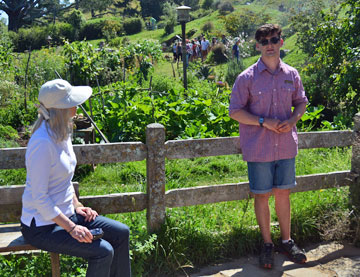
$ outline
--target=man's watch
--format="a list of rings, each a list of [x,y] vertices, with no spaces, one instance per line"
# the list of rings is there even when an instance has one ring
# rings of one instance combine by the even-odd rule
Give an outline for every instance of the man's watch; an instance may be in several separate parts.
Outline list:
[[[258,120],[260,127],[263,127],[264,119],[264,117],[259,117],[259,120]]]

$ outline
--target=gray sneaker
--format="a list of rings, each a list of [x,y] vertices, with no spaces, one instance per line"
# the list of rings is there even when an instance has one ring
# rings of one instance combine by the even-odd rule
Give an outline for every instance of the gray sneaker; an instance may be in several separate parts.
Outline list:
[[[259,257],[259,261],[260,267],[270,269],[272,269],[274,262],[274,245],[271,243],[264,243],[262,247],[261,252]]]
[[[282,243],[281,238],[280,240],[279,247],[279,251],[284,254],[288,256],[290,260],[296,263],[302,264],[306,262],[307,258],[304,250],[299,248],[295,243],[293,240],[290,240],[286,243]]]

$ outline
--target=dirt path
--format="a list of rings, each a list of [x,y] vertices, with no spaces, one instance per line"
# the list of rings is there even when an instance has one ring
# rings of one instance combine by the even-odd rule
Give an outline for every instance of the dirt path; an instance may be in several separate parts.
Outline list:
[[[255,255],[231,261],[223,264],[219,264],[202,268],[196,273],[189,275],[193,277],[226,277],[230,276],[235,277],[290,277],[360,277],[360,249],[348,244],[329,242],[310,246],[305,249],[307,253],[308,260],[306,264],[302,265],[295,264],[291,262],[283,255],[277,253],[275,257],[275,267],[271,270],[262,269],[258,267],[258,259]]]

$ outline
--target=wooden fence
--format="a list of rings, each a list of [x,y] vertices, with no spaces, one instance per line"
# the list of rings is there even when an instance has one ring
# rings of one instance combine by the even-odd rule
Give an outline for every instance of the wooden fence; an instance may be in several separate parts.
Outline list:
[[[147,223],[149,232],[157,230],[165,220],[165,213],[166,207],[179,207],[245,199],[249,197],[249,189],[248,182],[229,184],[205,186],[176,189],[165,191],[165,160],[195,158],[200,157],[241,154],[238,137],[180,140],[165,141],[165,130],[162,125],[155,123],[147,126],[146,133],[146,144],[139,142],[129,142],[104,144],[74,145],[74,150],[79,164],[92,164],[125,162],[146,160],[147,192],[119,193],[105,195],[79,196],[84,205],[90,206],[101,214],[132,212],[147,210]],[[353,198],[359,199],[360,195],[357,191],[358,175],[360,171],[360,113],[355,118],[355,126],[354,131],[331,131],[299,133],[299,149],[339,147],[352,147],[353,154],[351,171],[344,171],[302,176],[296,178],[298,184],[292,192],[298,192],[350,185]],[[25,154],[26,148],[9,148],[0,150],[0,169],[13,169],[25,167]],[[6,212],[11,220],[18,221],[21,213],[21,196],[12,206],[11,210],[3,211],[0,203],[0,213]],[[2,188],[2,193],[6,190],[19,189],[19,186],[8,186]]]

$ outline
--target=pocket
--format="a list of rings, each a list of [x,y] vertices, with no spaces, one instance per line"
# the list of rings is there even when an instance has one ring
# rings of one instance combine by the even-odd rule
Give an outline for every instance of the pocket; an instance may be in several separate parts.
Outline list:
[[[261,115],[264,111],[264,107],[267,111],[266,107],[270,105],[271,105],[272,99],[272,92],[268,89],[261,88],[257,86],[254,86],[250,91],[250,110],[254,113],[258,115]]]

